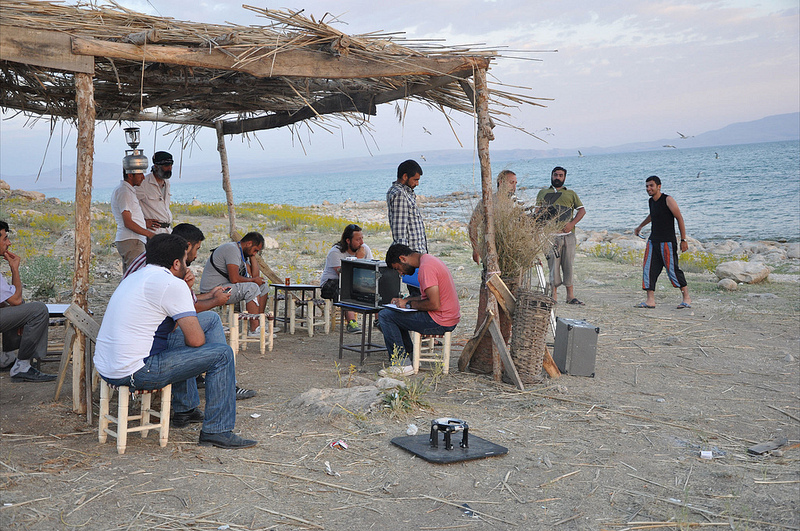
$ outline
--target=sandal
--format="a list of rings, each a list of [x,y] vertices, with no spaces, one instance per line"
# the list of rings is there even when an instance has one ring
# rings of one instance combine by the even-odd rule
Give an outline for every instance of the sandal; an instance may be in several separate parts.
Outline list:
[[[691,308],[691,304],[685,302],[681,302],[677,307],[677,309],[680,309]]]
[[[573,298],[569,300],[568,299],[567,304],[576,305],[584,305],[584,303],[578,299],[577,298]]]
[[[640,304],[635,305],[635,308],[644,308],[653,309],[656,307],[654,306],[648,305],[644,302],[638,303]]]

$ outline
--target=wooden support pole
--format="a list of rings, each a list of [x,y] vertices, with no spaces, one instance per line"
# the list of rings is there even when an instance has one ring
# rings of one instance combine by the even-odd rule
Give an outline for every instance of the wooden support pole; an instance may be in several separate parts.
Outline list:
[[[93,79],[92,74],[76,73],[75,78],[78,127],[75,214],[75,267],[73,279],[73,293],[72,302],[85,310],[87,309],[87,295],[89,287],[89,268],[91,257],[91,245],[90,216],[92,188],[95,114]],[[85,335],[79,332],[74,343],[72,360],[73,366],[73,410],[81,415],[87,411],[86,386],[92,384],[84,379],[85,372],[83,351],[86,345]]]
[[[489,149],[489,142],[494,139],[489,118],[489,91],[486,79],[486,69],[476,68],[474,77],[475,87],[475,105],[477,116],[477,147],[481,170],[482,197],[483,203],[485,228],[484,232],[487,252],[484,258],[487,271],[492,272],[499,272],[499,263],[495,241],[493,210],[492,176]],[[497,348],[492,347],[492,371],[494,380],[499,382],[502,378],[502,365]],[[487,310],[497,314],[498,310],[497,301],[490,292],[487,303]]]
[[[229,166],[223,130],[223,122],[218,120],[215,124],[216,128],[218,142],[217,147],[220,157],[222,172],[222,183],[226,196],[229,215],[229,233],[232,239],[236,231],[235,214],[235,208],[230,180]]]

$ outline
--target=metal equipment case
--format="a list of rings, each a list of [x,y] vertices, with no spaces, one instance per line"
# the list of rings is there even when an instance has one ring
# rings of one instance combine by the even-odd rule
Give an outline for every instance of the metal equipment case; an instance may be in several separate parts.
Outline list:
[[[560,371],[565,374],[594,377],[597,345],[597,339],[601,329],[583,320],[575,319],[567,319],[558,317],[557,320],[553,358]]]

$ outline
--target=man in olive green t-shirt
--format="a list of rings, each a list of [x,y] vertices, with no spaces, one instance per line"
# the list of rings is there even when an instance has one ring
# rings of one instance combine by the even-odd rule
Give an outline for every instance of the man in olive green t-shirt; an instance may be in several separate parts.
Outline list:
[[[575,225],[585,216],[585,209],[578,196],[573,190],[569,190],[564,186],[567,170],[559,166],[553,169],[551,173],[551,187],[541,189],[536,199],[537,213],[548,219],[556,219],[559,232],[554,235],[553,247],[546,255],[549,271],[549,282],[553,291],[553,299],[557,300],[557,288],[563,284],[566,289],[566,298],[567,304],[583,305],[574,295],[573,278],[573,267],[576,246]]]

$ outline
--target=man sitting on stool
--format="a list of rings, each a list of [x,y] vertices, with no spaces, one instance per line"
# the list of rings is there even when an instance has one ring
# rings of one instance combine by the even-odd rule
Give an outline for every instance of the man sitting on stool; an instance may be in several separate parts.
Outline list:
[[[48,335],[49,313],[46,305],[41,302],[24,302],[22,298],[22,284],[19,270],[21,257],[9,251],[10,243],[8,234],[10,230],[7,222],[0,220],[0,257],[8,262],[11,272],[11,284],[0,274],[0,332],[3,336],[2,347],[3,352],[19,351],[10,373],[12,382],[46,382],[55,380],[57,376],[43,373],[30,365],[31,358],[43,359],[46,355]]]
[[[404,298],[395,298],[390,302],[401,308],[409,308],[419,311],[413,312],[386,309],[379,311],[379,319],[387,350],[393,361],[393,366],[379,371],[380,376],[393,375],[407,375],[414,372],[407,354],[414,350],[409,331],[414,331],[424,335],[441,335],[454,329],[460,320],[460,306],[453,278],[447,266],[440,260],[432,255],[419,253],[405,245],[395,243],[387,250],[386,263],[401,274],[410,275],[418,269],[421,295]]]

